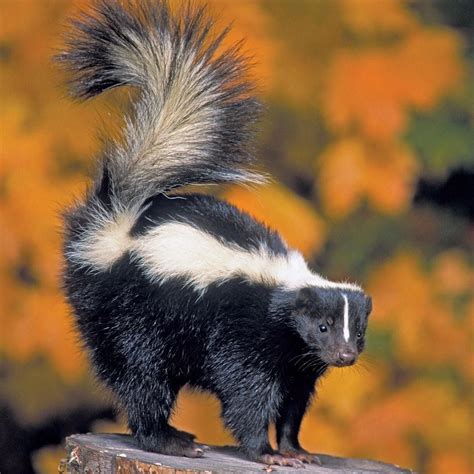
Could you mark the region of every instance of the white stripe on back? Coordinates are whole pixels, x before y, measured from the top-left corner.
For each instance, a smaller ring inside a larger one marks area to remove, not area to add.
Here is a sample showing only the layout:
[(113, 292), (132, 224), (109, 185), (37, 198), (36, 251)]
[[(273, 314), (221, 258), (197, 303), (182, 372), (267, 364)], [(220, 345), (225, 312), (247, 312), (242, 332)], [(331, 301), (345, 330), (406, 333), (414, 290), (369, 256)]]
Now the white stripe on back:
[(130, 230), (144, 209), (118, 212), (115, 216), (106, 214), (103, 209), (98, 209), (97, 224), (87, 232), (83, 238), (72, 245), (68, 255), (70, 259), (93, 270), (106, 271), (127, 251), (145, 271), (150, 280), (159, 283), (174, 278), (183, 278), (198, 291), (202, 292), (213, 283), (219, 283), (232, 278), (241, 277), (251, 282), (260, 283), (271, 286), (282, 286), (292, 290), (307, 286), (345, 290), (361, 290), (357, 285), (332, 282), (311, 271), (302, 255), (294, 249), (288, 249), (287, 255), (275, 255), (264, 242), (252, 250), (245, 249), (235, 243), (225, 241), (189, 224), (173, 221), (159, 225), (149, 230), (146, 234), (135, 237), (130, 235)]
[(203, 291), (214, 282), (220, 282), (239, 276), (249, 281), (274, 286), (283, 286), (289, 289), (296, 289), (306, 286), (315, 286), (325, 288), (358, 289), (356, 285), (331, 282), (312, 272), (299, 252), (289, 249), (287, 255), (274, 255), (262, 241), (259, 248), (247, 250), (234, 243), (222, 241), (205, 231), (184, 223), (170, 222), (156, 227), (134, 241), (130, 249), (139, 262), (153, 281), (162, 282), (174, 277), (184, 277), (196, 290)]

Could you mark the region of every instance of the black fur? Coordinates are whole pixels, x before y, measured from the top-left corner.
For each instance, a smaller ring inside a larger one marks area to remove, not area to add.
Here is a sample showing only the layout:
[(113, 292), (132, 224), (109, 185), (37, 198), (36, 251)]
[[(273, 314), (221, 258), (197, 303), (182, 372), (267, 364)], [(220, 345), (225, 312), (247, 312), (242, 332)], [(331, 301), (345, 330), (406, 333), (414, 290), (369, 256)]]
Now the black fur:
[(250, 216), (229, 203), (208, 195), (196, 194), (184, 194), (168, 196), (160, 194), (145, 202), (146, 210), (142, 213), (131, 231), (131, 235), (136, 237), (144, 234), (152, 228), (170, 221), (185, 223), (205, 231), (218, 239), (228, 243), (235, 244), (246, 250), (257, 250), (263, 241), (267, 248), (275, 255), (288, 255), (287, 247), (278, 233), (256, 221)]
[[(205, 159), (184, 167), (172, 161), (163, 176), (150, 176), (151, 185), (142, 190), (132, 179), (139, 164), (120, 149), (124, 163), (113, 161), (114, 145), (106, 151), (101, 175), (86, 198), (65, 215), (65, 255), (64, 288), (98, 376), (111, 388), (126, 411), (131, 431), (143, 449), (174, 455), (200, 456), (204, 453), (193, 442), (193, 435), (176, 430), (167, 423), (179, 390), (187, 384), (216, 394), (222, 405), (222, 418), (250, 459), (298, 466), (299, 460), (311, 461), (297, 441), (300, 424), (313, 394), (316, 380), (330, 367), (351, 364), (363, 349), (370, 299), (357, 289), (336, 286), (293, 289), (250, 281), (242, 275), (212, 284), (203, 292), (196, 291), (183, 276), (156, 283), (151, 281), (131, 251), (126, 251), (107, 269), (95, 268), (77, 257), (96, 232), (106, 230), (109, 223), (138, 204), (143, 211), (135, 221), (128, 234), (131, 239), (139, 239), (156, 227), (171, 221), (184, 223), (208, 233), (225, 244), (251, 253), (264, 245), (274, 257), (286, 257), (290, 251), (279, 235), (229, 204), (209, 196), (193, 194), (166, 196), (164, 191), (186, 183), (221, 182), (225, 174), (239, 180), (235, 166), (247, 162), (243, 143), (247, 138), (246, 116), (255, 102), (240, 95), (249, 89), (237, 80), (242, 64), (235, 51), (213, 61), (206, 84), (217, 81), (228, 93), (221, 97), (222, 120), (206, 143), (210, 144)], [(136, 80), (114, 58), (113, 47), (134, 51), (136, 39), (148, 44), (152, 35), (165, 36), (171, 32), (176, 49), (178, 44), (196, 50), (208, 64), (219, 39), (203, 51), (203, 42), (211, 25), (203, 20), (203, 12), (188, 13), (181, 19), (172, 18), (164, 1), (146, 2), (136, 11), (110, 0), (99, 2), (95, 13), (76, 22), (76, 33), (63, 57), (76, 71), (75, 87), (78, 95), (88, 97), (113, 87)], [(344, 300), (341, 291), (348, 297), (351, 310), (349, 342), (342, 338)], [(279, 449), (284, 457), (274, 452), (268, 441), (268, 426), (275, 422)], [(139, 98), (147, 113), (153, 113), (153, 104), (148, 104), (147, 84), (137, 82), (145, 90)], [(125, 164), (132, 174), (117, 180), (117, 170)], [(156, 153), (158, 164), (163, 158), (156, 146), (147, 153)], [(180, 55), (173, 49), (175, 65), (179, 70)], [(130, 187), (135, 190), (131, 195), (124, 191)], [(98, 229), (103, 220), (105, 228)], [(341, 356), (351, 354), (350, 360)]]
[[(209, 288), (203, 297), (186, 286), (186, 281), (175, 280), (162, 284), (151, 284), (138, 266), (127, 254), (107, 272), (95, 274), (70, 264), (65, 275), (65, 285), (70, 303), (75, 309), (78, 326), (89, 349), (98, 374), (115, 392), (128, 414), (130, 428), (143, 449), (174, 454), (193, 455), (191, 440), (184, 441), (167, 424), (178, 392), (186, 384), (215, 393), (222, 402), (222, 418), (251, 459), (260, 460), (262, 455), (273, 452), (268, 442), (268, 427), (271, 422), (276, 422), (279, 449), (295, 453), (299, 452), (298, 433), (302, 419), (314, 390), (315, 381), (325, 373), (329, 364), (322, 358), (335, 349), (325, 341), (321, 344), (318, 327), (330, 317), (334, 318), (334, 340), (340, 332), (340, 305), (333, 290), (312, 289), (295, 292), (253, 284), (237, 278)], [(352, 333), (359, 329), (365, 333), (366, 310), (356, 318), (352, 318)], [(358, 345), (358, 350), (363, 350), (363, 337), (350, 343)], [(363, 297), (355, 291), (351, 299), (352, 303)], [(308, 293), (320, 293), (309, 301)]]

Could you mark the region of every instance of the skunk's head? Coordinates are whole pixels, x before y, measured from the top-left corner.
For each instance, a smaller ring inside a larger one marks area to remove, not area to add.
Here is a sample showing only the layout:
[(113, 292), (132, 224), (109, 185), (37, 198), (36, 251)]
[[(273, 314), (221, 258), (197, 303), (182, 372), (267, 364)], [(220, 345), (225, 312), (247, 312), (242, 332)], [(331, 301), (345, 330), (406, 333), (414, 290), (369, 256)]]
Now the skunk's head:
[(364, 348), (365, 344), (365, 334), (369, 315), (372, 309), (372, 302), (370, 296), (365, 295), (362, 291), (342, 288), (323, 288), (311, 286), (298, 289), (294, 298), (291, 318), (292, 324), (309, 349), (315, 353), (321, 360), (329, 365), (340, 367), (353, 365)]

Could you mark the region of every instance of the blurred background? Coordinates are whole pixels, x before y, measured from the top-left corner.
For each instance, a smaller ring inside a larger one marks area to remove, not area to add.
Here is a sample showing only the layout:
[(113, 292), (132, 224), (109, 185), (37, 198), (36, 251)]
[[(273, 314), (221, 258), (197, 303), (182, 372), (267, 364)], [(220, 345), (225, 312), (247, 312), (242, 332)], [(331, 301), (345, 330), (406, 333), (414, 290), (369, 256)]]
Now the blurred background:
[[(303, 424), (302, 440), (307, 449), (336, 455), (370, 457), (410, 467), (424, 474), (473, 473), (472, 446), (474, 287), (473, 251), (474, 228), (474, 3), (470, 0), (399, 1), (395, 0), (208, 0), (221, 25), (235, 21), (228, 43), (244, 37), (256, 64), (254, 72), (267, 108), (259, 135), (258, 152), (265, 167), (276, 178), (272, 184), (257, 189), (223, 188), (219, 193), (281, 231), (289, 243), (302, 251), (316, 270), (333, 279), (353, 279), (367, 287), (374, 300), (366, 355), (357, 367), (333, 370), (319, 386), (318, 396)], [(68, 433), (90, 431), (126, 431), (124, 420), (112, 409), (111, 397), (93, 379), (59, 287), (61, 210), (84, 190), (91, 164), (100, 147), (99, 131), (116, 127), (121, 122), (117, 105), (125, 96), (115, 92), (83, 105), (67, 99), (63, 74), (52, 64), (51, 56), (61, 48), (61, 35), (67, 17), (90, 2), (59, 0), (0, 0), (0, 100), (1, 134), (0, 189), (0, 340), (0, 471), (54, 473), (64, 452), (60, 444)], [(197, 434), (200, 441), (219, 444), (232, 442), (219, 420), (219, 403), (210, 396), (188, 392), (181, 394), (174, 423)]]

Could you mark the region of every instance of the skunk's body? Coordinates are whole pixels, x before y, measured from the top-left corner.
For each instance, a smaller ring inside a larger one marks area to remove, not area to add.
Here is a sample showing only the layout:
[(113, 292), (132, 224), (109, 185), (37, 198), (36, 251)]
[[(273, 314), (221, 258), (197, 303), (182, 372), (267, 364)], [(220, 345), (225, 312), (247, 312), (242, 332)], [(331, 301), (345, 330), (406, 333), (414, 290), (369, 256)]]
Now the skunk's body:
[[(248, 146), (258, 106), (244, 77), (245, 65), (235, 47), (219, 56), (215, 52), (223, 36), (208, 40), (209, 24), (202, 10), (185, 12), (181, 18), (172, 16), (165, 2), (120, 5), (110, 0), (99, 3), (94, 13), (77, 21), (67, 52), (60, 56), (76, 74), (73, 84), (77, 96), (90, 97), (112, 87), (130, 83), (140, 90), (127, 119), (124, 142), (109, 143), (102, 159), (99, 176), (85, 200), (66, 214), (64, 287), (99, 377), (112, 389), (127, 412), (131, 431), (143, 448), (164, 453), (192, 456), (203, 455), (190, 435), (176, 430), (167, 424), (177, 393), (186, 384), (214, 392), (221, 401), (223, 418), (251, 459), (294, 465), (311, 459), (303, 454), (297, 439), (300, 424), (317, 380), (329, 365), (352, 364), (362, 348), (370, 302), (358, 286), (331, 282), (310, 271), (301, 255), (289, 247), (278, 234), (222, 200), (199, 194), (168, 194), (186, 184), (259, 181), (257, 173), (247, 170), (251, 160)], [(286, 457), (273, 453), (266, 434), (270, 422), (276, 422), (279, 447)]]

